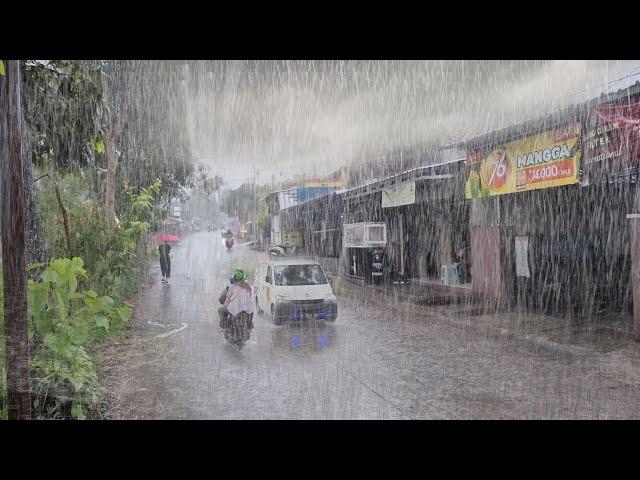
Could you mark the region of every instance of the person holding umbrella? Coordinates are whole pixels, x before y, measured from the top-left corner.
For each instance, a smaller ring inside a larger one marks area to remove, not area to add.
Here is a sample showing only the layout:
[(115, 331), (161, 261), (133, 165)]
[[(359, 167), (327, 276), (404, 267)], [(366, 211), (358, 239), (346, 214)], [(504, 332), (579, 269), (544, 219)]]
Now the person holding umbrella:
[(181, 238), (176, 235), (168, 234), (163, 234), (155, 235), (154, 240), (159, 243), (159, 257), (162, 274), (162, 283), (168, 283), (168, 278), (170, 278), (171, 262), (170, 254), (171, 247), (168, 243), (179, 243)]
[(161, 270), (162, 274), (162, 283), (168, 283), (168, 278), (170, 278), (171, 263), (170, 254), (171, 247), (167, 241), (163, 241), (165, 242), (159, 245), (160, 263)]

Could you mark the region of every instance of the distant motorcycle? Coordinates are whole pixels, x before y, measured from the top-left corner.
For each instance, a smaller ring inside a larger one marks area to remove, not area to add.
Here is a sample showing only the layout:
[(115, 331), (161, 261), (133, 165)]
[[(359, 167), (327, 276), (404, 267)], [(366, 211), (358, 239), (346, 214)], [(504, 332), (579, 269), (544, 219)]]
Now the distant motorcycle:
[(244, 346), (246, 342), (250, 339), (250, 332), (249, 327), (251, 319), (249, 314), (245, 312), (241, 312), (236, 316), (230, 316), (224, 331), (225, 339), (240, 351)]
[(225, 247), (226, 247), (228, 252), (230, 251), (234, 244), (234, 240), (233, 237), (226, 237), (225, 240)]

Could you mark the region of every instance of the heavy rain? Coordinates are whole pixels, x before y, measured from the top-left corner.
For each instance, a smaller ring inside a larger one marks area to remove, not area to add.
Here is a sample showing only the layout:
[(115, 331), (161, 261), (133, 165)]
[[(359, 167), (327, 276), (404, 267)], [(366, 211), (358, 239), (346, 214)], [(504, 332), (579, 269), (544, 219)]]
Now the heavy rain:
[(640, 417), (640, 61), (447, 61), (244, 60), (240, 61), (0, 60), (0, 140), (2, 228), (2, 309), (0, 313), (0, 419), (636, 419)]

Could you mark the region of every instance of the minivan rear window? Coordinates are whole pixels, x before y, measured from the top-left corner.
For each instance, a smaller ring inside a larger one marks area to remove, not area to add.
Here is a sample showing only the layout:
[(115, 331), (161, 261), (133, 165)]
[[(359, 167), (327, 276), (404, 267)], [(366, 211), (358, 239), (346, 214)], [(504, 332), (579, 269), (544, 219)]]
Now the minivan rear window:
[(275, 266), (275, 285), (280, 286), (292, 286), (315, 285), (320, 285), (328, 283), (327, 279), (319, 265), (288, 265), (284, 266)]

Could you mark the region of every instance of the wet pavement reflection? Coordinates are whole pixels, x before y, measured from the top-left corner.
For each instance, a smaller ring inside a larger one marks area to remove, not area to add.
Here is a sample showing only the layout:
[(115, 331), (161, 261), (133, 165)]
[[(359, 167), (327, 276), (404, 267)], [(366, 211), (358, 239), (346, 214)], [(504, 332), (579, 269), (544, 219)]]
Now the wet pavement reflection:
[(336, 327), (332, 324), (322, 321), (317, 321), (313, 320), (308, 322), (304, 321), (292, 321), (279, 328), (272, 330), (272, 344), (274, 348), (284, 351), (291, 351), (303, 353), (312, 353), (323, 352), (334, 347), (337, 340)]
[(172, 277), (166, 286), (159, 282), (159, 266), (153, 265), (154, 282), (144, 291), (134, 319), (133, 334), (140, 338), (140, 362), (123, 362), (110, 383), (117, 396), (110, 413), (112, 418), (199, 419), (373, 419), (542, 418), (640, 418), (640, 388), (602, 375), (596, 358), (573, 359), (560, 355), (547, 355), (452, 327), (445, 321), (399, 313), (382, 299), (338, 298), (339, 315), (335, 323), (322, 321), (293, 321), (276, 327), (267, 315), (254, 314), (255, 330), (241, 353), (227, 343), (218, 327), (218, 297), (234, 268), (245, 268), (252, 283), (257, 254), (238, 244), (228, 253), (220, 241), (220, 232), (193, 233), (172, 250)]

